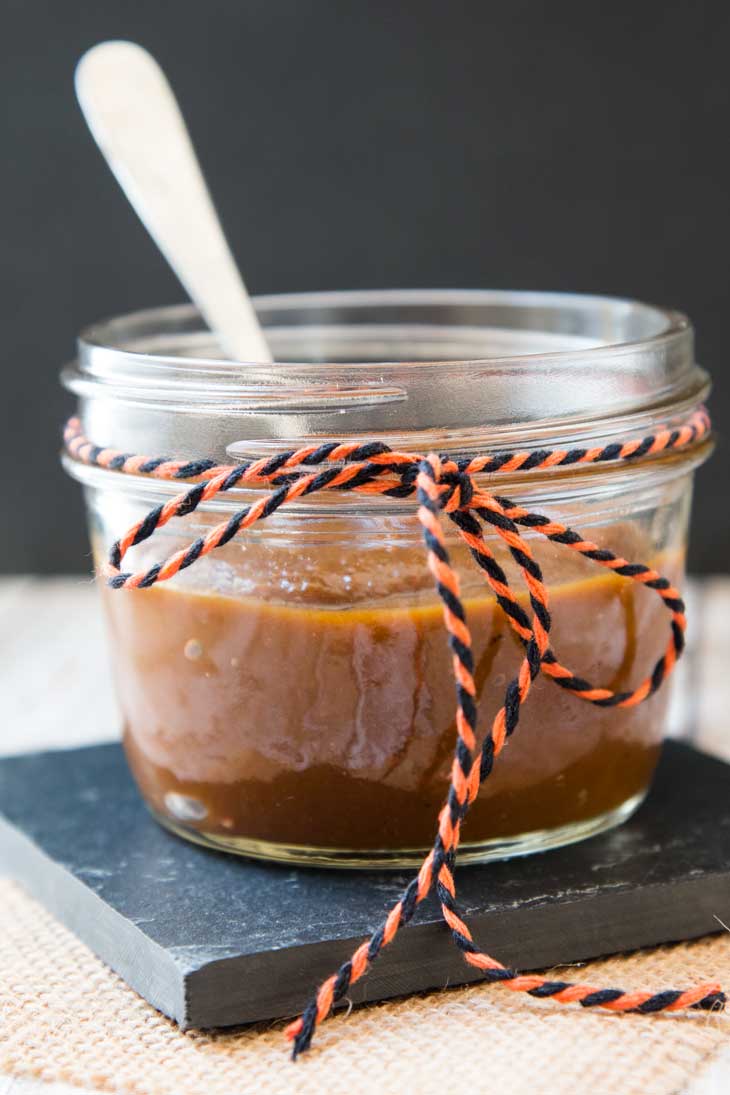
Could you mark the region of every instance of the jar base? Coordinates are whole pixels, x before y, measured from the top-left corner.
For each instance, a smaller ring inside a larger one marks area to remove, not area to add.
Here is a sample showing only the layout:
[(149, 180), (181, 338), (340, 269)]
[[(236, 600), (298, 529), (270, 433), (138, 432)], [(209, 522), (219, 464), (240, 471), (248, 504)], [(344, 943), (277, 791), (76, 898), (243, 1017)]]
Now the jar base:
[[(428, 849), (372, 850), (345, 849), (291, 845), (195, 830), (184, 827), (157, 811), (152, 815), (166, 828), (178, 836), (217, 851), (224, 851), (255, 859), (306, 867), (375, 870), (413, 868), (420, 867)], [(578, 842), (621, 825), (632, 815), (644, 800), (646, 792), (642, 791), (611, 810), (591, 818), (549, 829), (537, 830), (509, 837), (500, 837), (476, 843), (465, 842), (460, 845), (458, 857), (459, 864), (479, 864), (542, 852)]]

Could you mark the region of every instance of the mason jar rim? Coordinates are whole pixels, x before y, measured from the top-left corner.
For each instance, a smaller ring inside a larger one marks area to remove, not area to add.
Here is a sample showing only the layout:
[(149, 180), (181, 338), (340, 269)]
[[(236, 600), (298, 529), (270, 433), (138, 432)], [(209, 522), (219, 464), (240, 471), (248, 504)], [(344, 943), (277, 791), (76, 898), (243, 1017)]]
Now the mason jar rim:
[[(608, 323), (623, 322), (628, 334), (597, 339), (595, 345), (583, 348), (583, 352), (594, 357), (601, 351), (630, 347), (685, 335), (691, 332), (691, 323), (683, 313), (628, 298), (607, 295), (524, 290), (460, 289), (387, 289), (383, 290), (347, 290), (260, 295), (251, 298), (264, 330), (278, 313), (297, 310), (369, 309), (418, 307), (494, 308), (519, 314), (519, 310), (539, 312), (544, 318), (549, 313), (561, 319), (561, 330), (565, 327), (565, 316), (571, 317), (574, 328), (581, 320), (585, 329), (565, 332), (590, 337), (589, 326), (598, 322), (606, 331)], [(207, 363), (232, 372), (244, 364), (255, 368), (262, 363), (229, 360), (222, 355), (193, 358), (188, 355), (159, 354), (130, 345), (137, 326), (169, 321), (174, 325), (201, 318), (194, 304), (185, 303), (137, 310), (103, 319), (86, 326), (79, 335), (80, 352), (98, 350), (146, 358), (184, 368)], [(383, 359), (380, 364), (439, 365), (463, 359), (435, 357), (431, 360)], [(500, 355), (500, 360), (528, 357), (551, 358), (567, 351), (547, 349), (543, 351)], [(283, 359), (279, 364), (296, 364), (304, 367), (336, 363)], [(370, 367), (375, 363), (370, 359), (363, 361), (346, 361), (354, 369)], [(495, 361), (495, 355), (473, 359), (476, 365)], [(643, 333), (637, 330), (637, 324), (643, 324)], [(539, 334), (551, 333), (540, 329)]]
[(683, 314), (623, 298), (578, 294), (496, 290), (415, 290), (280, 294), (255, 298), (254, 303), (277, 359), (274, 364), (227, 361), (217, 352), (215, 339), (192, 304), (138, 311), (91, 325), (79, 337), (79, 359), (62, 372), (63, 383), (78, 395), (85, 434), (97, 445), (180, 458), (207, 456), (226, 462), (263, 455), (316, 440), (376, 438), (402, 450), (473, 454), (516, 447), (531, 448), (583, 443), (589, 439), (619, 440), (685, 414), (706, 398), (710, 380), (695, 362), (692, 326)]

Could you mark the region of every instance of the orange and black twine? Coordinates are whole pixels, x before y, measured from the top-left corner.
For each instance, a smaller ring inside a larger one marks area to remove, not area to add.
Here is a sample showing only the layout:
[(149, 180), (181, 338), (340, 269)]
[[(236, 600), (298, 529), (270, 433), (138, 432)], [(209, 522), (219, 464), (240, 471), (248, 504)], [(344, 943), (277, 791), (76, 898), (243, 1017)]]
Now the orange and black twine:
[[(634, 460), (689, 447), (708, 435), (711, 423), (702, 409), (680, 425), (640, 439), (593, 448), (505, 453), (484, 457), (457, 459), (394, 452), (382, 443), (311, 445), (266, 459), (224, 467), (208, 459), (187, 462), (131, 455), (93, 445), (83, 437), (78, 419), (69, 420), (64, 434), (67, 451), (75, 460), (116, 471), (171, 480), (200, 480), (176, 497), (154, 509), (112, 546), (106, 569), (107, 584), (117, 589), (143, 589), (168, 579), (290, 501), (325, 489), (400, 498), (416, 496), (430, 569), (440, 598), (452, 656), (457, 698), (457, 736), (447, 799), (439, 814), (436, 838), (418, 873), (371, 937), (322, 985), (300, 1018), (286, 1027), (295, 1057), (309, 1047), (314, 1031), (411, 918), (419, 905), (435, 887), (444, 919), (467, 963), (481, 971), (485, 981), (537, 997), (614, 1011), (646, 1013), (694, 1008), (708, 1010), (723, 1008), (727, 998), (715, 981), (684, 990), (628, 991), (560, 981), (507, 968), (480, 950), (458, 910), (453, 872), (463, 820), (517, 723), (533, 682), (541, 672), (583, 700), (601, 706), (631, 707), (650, 697), (670, 674), (683, 648), (686, 623), (682, 598), (668, 580), (650, 567), (621, 558), (561, 524), (480, 487), (474, 476)], [(551, 619), (541, 570), (519, 528), (526, 528), (658, 593), (671, 616), (668, 645), (648, 676), (633, 691), (615, 692), (582, 679), (560, 663), (549, 642)], [(457, 575), (450, 563), (441, 524), (442, 513), (454, 523), (524, 647), (523, 660), (479, 749), (476, 736), (477, 711), (471, 639)], [(120, 570), (125, 554), (173, 518), (185, 516), (216, 495), (243, 484), (275, 488), (178, 552), (148, 569), (134, 573)], [(531, 617), (516, 599), (505, 574), (485, 540), (485, 528), (502, 538), (521, 572), (529, 594)]]

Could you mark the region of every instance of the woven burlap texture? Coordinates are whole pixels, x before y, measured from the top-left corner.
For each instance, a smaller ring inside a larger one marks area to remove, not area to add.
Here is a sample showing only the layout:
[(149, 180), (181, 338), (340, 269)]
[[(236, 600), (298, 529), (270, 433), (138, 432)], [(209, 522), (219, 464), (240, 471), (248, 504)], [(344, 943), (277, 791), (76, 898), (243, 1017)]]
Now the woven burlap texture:
[[(422, 1095), (483, 1091), (556, 1095), (594, 1089), (604, 1095), (669, 1095), (683, 1090), (701, 1071), (730, 1034), (730, 1015), (696, 1013), (645, 1017), (612, 1015), (536, 1000), (498, 988), (480, 985), (437, 992), (342, 1013), (322, 1026), (311, 1054), (293, 1064), (279, 1024), (252, 1027), (230, 1033), (182, 1032), (138, 996), (41, 907), (12, 882), (0, 881), (0, 1070), (8, 1074), (62, 1082), (94, 1090), (153, 1095), (245, 1095), (250, 1092), (303, 1095), (413, 1092)], [(730, 985), (730, 933), (687, 944), (593, 963), (581, 969), (581, 981), (625, 987), (680, 987), (715, 977)]]

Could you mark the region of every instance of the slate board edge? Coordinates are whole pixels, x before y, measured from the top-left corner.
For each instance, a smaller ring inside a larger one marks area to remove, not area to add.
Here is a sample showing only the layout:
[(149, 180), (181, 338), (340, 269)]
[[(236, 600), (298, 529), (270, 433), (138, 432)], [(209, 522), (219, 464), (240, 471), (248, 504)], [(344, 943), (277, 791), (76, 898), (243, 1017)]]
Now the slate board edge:
[[(58, 920), (153, 1006), (176, 1021), (184, 1030), (187, 1022), (187, 997), (184, 968), (163, 948), (152, 940), (139, 928), (112, 908), (61, 864), (53, 861), (32, 840), (4, 818), (0, 817), (0, 848), (2, 852), (4, 870), (16, 880)], [(140, 955), (154, 950), (155, 962), (140, 963)], [(143, 970), (154, 971), (157, 962), (161, 962), (162, 976), (143, 975)], [(77, 914), (82, 905), (96, 914), (92, 917)]]
[[(259, 964), (257, 955), (211, 961), (197, 968), (187, 967), (110, 906), (62, 865), (51, 860), (33, 841), (5, 819), (0, 819), (0, 845), (7, 868), (49, 911), (153, 1006), (177, 1022), (181, 1029), (234, 1026), (293, 1014), (305, 1003), (318, 981), (349, 955), (363, 937), (331, 940), (270, 952), (264, 957), (267, 980), (278, 989), (265, 1004), (258, 993), (253, 1000), (247, 987)], [(630, 949), (691, 939), (722, 930), (710, 910), (727, 886), (727, 876), (718, 874), (684, 882), (680, 901), (675, 887), (670, 899), (660, 905), (667, 911), (663, 923), (657, 924), (655, 911), (638, 932), (635, 915), (651, 905), (647, 891), (670, 889), (661, 882), (639, 891), (623, 890), (558, 904), (542, 903), (511, 911), (509, 915), (474, 915), (469, 919), (476, 938), (505, 964), (524, 962), (526, 939), (531, 941), (532, 969), (582, 961), (624, 951), (630, 946), (620, 936), (621, 923), (632, 918)], [(349, 997), (357, 1004), (478, 981), (480, 975), (465, 964), (441, 923), (414, 924), (405, 929), (367, 977), (353, 987)], [(585, 931), (581, 942), (567, 944), (560, 923), (569, 904), (585, 908), (589, 902), (590, 915), (577, 918)], [(81, 904), (92, 908), (95, 916), (76, 916)], [(149, 973), (161, 958), (162, 975), (151, 979)], [(155, 962), (144, 962), (144, 954), (155, 951)], [(605, 942), (606, 927), (614, 931), (611, 944)], [(534, 935), (545, 937), (536, 952)], [(683, 918), (676, 918), (678, 904)]]
[[(468, 919), (475, 938), (493, 956), (526, 972), (577, 963), (646, 948), (688, 941), (724, 931), (711, 910), (720, 907), (722, 893), (727, 899), (728, 875), (718, 873), (672, 886), (663, 883), (651, 884), (641, 891), (627, 889), (558, 905), (547, 903), (511, 911), (509, 915), (475, 915)], [(288, 991), (281, 1006), (273, 998), (268, 1008), (257, 995), (254, 1015), (246, 1010), (252, 1003), (236, 993), (239, 984), (245, 993), (245, 981), (256, 957), (209, 962), (187, 975), (188, 1027), (202, 1026), (196, 1015), (206, 1015), (206, 1026), (223, 1027), (298, 1014), (320, 982), (348, 958), (363, 936), (289, 948), (267, 954), (267, 976), (273, 981), (283, 975)], [(365, 978), (352, 987), (342, 1007), (351, 1002), (357, 1005), (409, 994), (478, 982), (481, 975), (465, 963), (443, 923), (415, 923), (404, 929)], [(574, 918), (584, 926), (582, 940), (566, 942), (564, 919), (568, 905), (578, 906), (582, 915)], [(666, 891), (665, 916), (659, 921), (650, 897)], [(525, 967), (525, 941), (536, 934), (543, 937), (542, 943), (531, 942), (533, 960)], [(613, 929), (613, 939), (607, 946), (605, 930)], [(682, 987), (686, 986), (647, 986), (647, 988)], [(231, 1019), (231, 1009), (239, 1018)], [(216, 1019), (216, 1004), (221, 1006)]]
[[(141, 921), (129, 920), (96, 892), (91, 882), (77, 873), (72, 861), (76, 843), (58, 842), (54, 854), (46, 853), (40, 836), (29, 835), (21, 824), (0, 816), (0, 866), (5, 866), (61, 921), (154, 1006), (178, 1022), (182, 1029), (236, 1026), (248, 1022), (278, 1018), (298, 1010), (320, 978), (326, 976), (362, 941), (368, 924), (380, 921), (379, 901), (356, 933), (292, 943), (265, 952), (229, 953), (225, 958), (199, 957), (154, 941)], [(651, 882), (651, 870), (640, 887), (618, 885), (599, 893), (557, 894), (520, 902), (507, 909), (470, 910), (467, 899), (465, 913), (479, 944), (506, 964), (523, 969), (538, 969), (721, 932), (715, 912), (726, 920), (730, 896), (730, 867), (723, 843), (719, 867), (684, 873), (680, 891), (661, 880)], [(405, 929), (369, 975), (353, 988), (352, 1002), (359, 1003), (479, 980), (479, 974), (464, 963), (441, 922), (433, 919)], [(9, 764), (55, 758), (61, 753), (75, 761), (120, 746), (100, 746), (71, 750), (51, 750), (9, 759)], [(689, 746), (671, 743), (679, 755), (686, 750), (687, 762), (700, 757), (730, 774), (728, 765)], [(188, 842), (167, 834), (167, 839), (189, 848)], [(386, 912), (391, 899), (383, 895), (382, 913)], [(575, 846), (589, 848), (593, 839)], [(551, 856), (534, 856), (535, 863)]]

